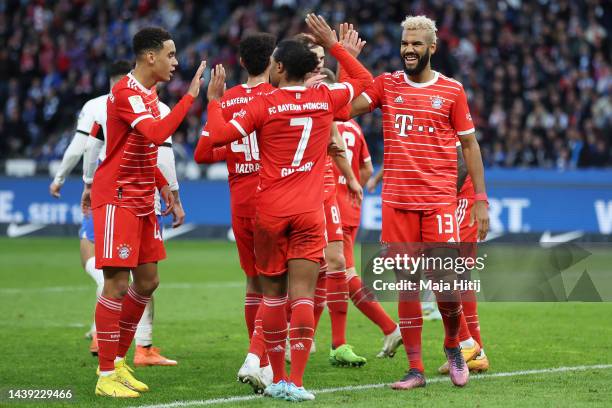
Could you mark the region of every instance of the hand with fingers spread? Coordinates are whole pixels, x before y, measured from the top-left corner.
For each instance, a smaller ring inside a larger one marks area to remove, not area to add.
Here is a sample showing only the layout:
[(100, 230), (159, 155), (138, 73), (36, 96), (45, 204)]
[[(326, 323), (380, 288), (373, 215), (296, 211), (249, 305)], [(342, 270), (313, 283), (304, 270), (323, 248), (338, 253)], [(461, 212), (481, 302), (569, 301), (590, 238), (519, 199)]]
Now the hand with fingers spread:
[(223, 65), (217, 64), (211, 71), (211, 77), (208, 86), (207, 96), (209, 101), (216, 100), (220, 99), (223, 95), (225, 90), (225, 71)]
[(337, 36), (335, 30), (332, 30), (323, 17), (313, 14), (308, 14), (305, 20), (317, 44), (324, 48), (328, 49), (338, 42)]
[(365, 46), (366, 42), (359, 37), (359, 33), (354, 29), (352, 24), (346, 23), (342, 23), (340, 26), (340, 42), (343, 46), (353, 57), (357, 57)]
[(206, 61), (201, 61), (201, 62), (191, 82), (188, 90), (188, 94), (195, 98), (199, 95), (200, 89), (203, 83), (202, 76), (206, 67)]

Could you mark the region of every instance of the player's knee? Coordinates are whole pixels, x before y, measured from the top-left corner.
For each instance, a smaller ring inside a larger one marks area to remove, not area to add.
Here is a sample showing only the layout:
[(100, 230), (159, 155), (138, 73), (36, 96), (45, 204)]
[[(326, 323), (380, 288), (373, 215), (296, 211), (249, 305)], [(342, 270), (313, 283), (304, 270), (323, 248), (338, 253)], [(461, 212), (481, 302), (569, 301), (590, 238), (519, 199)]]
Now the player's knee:
[(104, 283), (103, 296), (118, 299), (122, 299), (126, 294), (128, 290), (129, 284), (127, 281), (119, 280), (106, 280)]
[(341, 253), (332, 253), (327, 256), (326, 254), (326, 258), (328, 265), (328, 271), (341, 271), (346, 269), (346, 263), (344, 255), (340, 252)]

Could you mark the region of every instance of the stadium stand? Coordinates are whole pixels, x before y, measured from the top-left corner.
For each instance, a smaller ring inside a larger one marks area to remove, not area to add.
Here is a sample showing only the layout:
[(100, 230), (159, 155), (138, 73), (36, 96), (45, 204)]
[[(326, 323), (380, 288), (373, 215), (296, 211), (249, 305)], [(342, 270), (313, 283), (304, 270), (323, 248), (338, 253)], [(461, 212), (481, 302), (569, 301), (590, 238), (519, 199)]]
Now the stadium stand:
[[(307, 0), (271, 0), (245, 5), (242, 1), (207, 2), (206, 7), (195, 1), (116, 1), (99, 2), (77, 1), (25, 1), (9, 0), (0, 4), (0, 160), (25, 159), (35, 160), (38, 171), (48, 171), (54, 160), (60, 159), (72, 136), (78, 110), (86, 100), (107, 92), (106, 65), (113, 60), (130, 57), (130, 39), (137, 29), (146, 25), (160, 25), (171, 31), (180, 50), (181, 71), (161, 93), (162, 100), (172, 106), (184, 92), (199, 60), (214, 55), (208, 66), (222, 62), (227, 68), (229, 85), (241, 80), (235, 56), (239, 39), (245, 32), (270, 31), (281, 39), (304, 30), (303, 13), (313, 9), (334, 23), (353, 21), (369, 44), (360, 58), (375, 74), (402, 68), (398, 52), (399, 24), (406, 14), (426, 14), (437, 21), (439, 32), (438, 51), (432, 61), (434, 68), (461, 81), (467, 90), (472, 114), (475, 121), (486, 167), (534, 167), (563, 169), (612, 166), (612, 80), (610, 35), (612, 31), (612, 9), (604, 7), (605, 1), (544, 0), (537, 2), (516, 0), (500, 1), (387, 1), (384, 7), (374, 0), (347, 2)], [(189, 164), (205, 112), (201, 101), (193, 106), (190, 117), (174, 135), (174, 147), (179, 166), (195, 179), (201, 174)], [(382, 158), (380, 115), (365, 115), (360, 121), (376, 162)], [(8, 161), (1, 169), (28, 174), (31, 168), (21, 162)]]

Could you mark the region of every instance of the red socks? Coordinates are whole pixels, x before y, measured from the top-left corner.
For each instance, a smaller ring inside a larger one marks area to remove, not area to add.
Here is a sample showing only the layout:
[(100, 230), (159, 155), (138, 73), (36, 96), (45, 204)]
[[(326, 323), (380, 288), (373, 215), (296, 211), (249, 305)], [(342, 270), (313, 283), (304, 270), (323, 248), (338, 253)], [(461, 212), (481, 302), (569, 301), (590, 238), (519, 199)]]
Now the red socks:
[(250, 340), (250, 346), (248, 352), (257, 355), (260, 359), (260, 367), (264, 367), (270, 364), (267, 355), (265, 341), (263, 335), (262, 323), (262, 319), (263, 307), (259, 307), (256, 315), (254, 325), (255, 323), (253, 334)]
[(99, 365), (101, 371), (114, 371), (114, 362), (116, 355), (120, 337), (119, 320), (121, 313), (121, 300), (99, 296), (95, 311), (95, 319), (99, 349), (98, 354)]
[(316, 332), (321, 315), (325, 308), (326, 302), (326, 273), (327, 272), (323, 271), (319, 273), (316, 285), (314, 299), (314, 310), (315, 328)]
[(463, 312), (464, 319), (469, 330), (471, 337), (480, 345), (481, 349), (483, 346), (481, 338), (479, 322), (477, 311), (477, 305), (476, 296), (474, 291), (465, 291), (469, 293), (464, 294), (462, 291), (462, 298), (469, 299), (471, 300), (462, 300)]
[(285, 368), (285, 343), (287, 335), (287, 324), (286, 309), (287, 295), (282, 296), (263, 296), (263, 304), (260, 305), (263, 322), (263, 336), (265, 340), (268, 357), (273, 370), (273, 383), (283, 380), (287, 380), (287, 376)]
[(137, 326), (143, 314), (145, 308), (151, 298), (137, 293), (131, 285), (123, 299), (119, 321), (120, 334), (117, 352), (118, 357), (125, 357), (134, 337)]
[(255, 328), (255, 321), (257, 312), (262, 298), (262, 294), (252, 293), (246, 293), (245, 298), (244, 308), (245, 320), (248, 332), (249, 339), (251, 339), (253, 332)]
[(449, 348), (459, 347), (459, 333), (462, 310), (461, 303), (459, 302), (445, 302), (439, 301), (438, 306), (442, 319), (445, 331), (445, 335), (444, 346)]
[(385, 336), (391, 333), (396, 329), (396, 324), (389, 316), (372, 294), (367, 287), (363, 286), (360, 277), (354, 274), (348, 281), (349, 294), (354, 305), (356, 307), (367, 317), (382, 330)]
[(398, 306), (399, 324), (404, 346), (409, 362), (410, 369), (416, 368), (424, 373), (424, 367), (422, 359), (421, 336), (423, 322), (421, 305), (418, 297), (418, 293), (412, 294), (402, 293)]
[(314, 301), (310, 298), (298, 298), (291, 302), (292, 315), (289, 332), (289, 337), (291, 348), (291, 368), (290, 379), (296, 386), (301, 387), (302, 385), (303, 376), (310, 353), (314, 331), (314, 313), (313, 315)]
[(346, 328), (348, 305), (348, 296), (349, 292), (346, 280), (346, 272), (344, 271), (337, 271), (327, 272), (326, 280), (327, 300), (327, 305), (330, 314), (332, 334), (332, 347), (335, 348), (346, 343)]

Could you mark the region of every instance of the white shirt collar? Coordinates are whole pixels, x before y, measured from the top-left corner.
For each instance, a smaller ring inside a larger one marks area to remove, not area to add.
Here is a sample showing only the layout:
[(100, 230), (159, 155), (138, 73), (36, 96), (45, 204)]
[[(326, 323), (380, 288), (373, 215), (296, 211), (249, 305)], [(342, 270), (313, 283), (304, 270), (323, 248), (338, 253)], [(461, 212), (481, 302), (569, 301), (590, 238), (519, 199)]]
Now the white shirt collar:
[(131, 72), (127, 74), (130, 79), (134, 81), (139, 88), (146, 94), (148, 95), (153, 91), (150, 89), (148, 89), (143, 85), (133, 76), (132, 72)]
[(281, 87), (280, 89), (292, 91), (305, 91), (307, 88), (303, 86), (289, 86), (287, 87)]
[(410, 85), (417, 88), (423, 88), (432, 85), (437, 82), (438, 78), (439, 78), (439, 74), (437, 71), (433, 71), (434, 73), (434, 78), (429, 81), (422, 83), (418, 83), (411, 81), (406, 73), (404, 71), (404, 77), (406, 82)]

